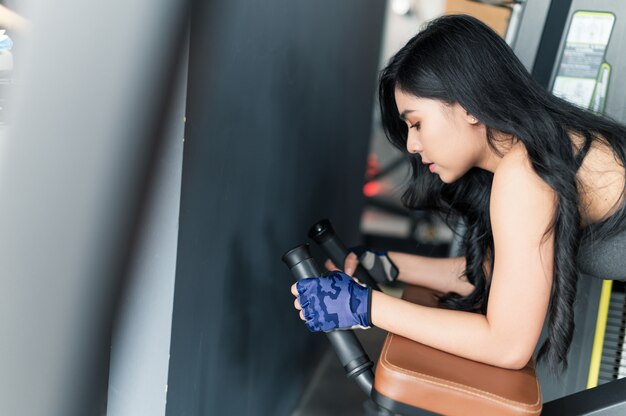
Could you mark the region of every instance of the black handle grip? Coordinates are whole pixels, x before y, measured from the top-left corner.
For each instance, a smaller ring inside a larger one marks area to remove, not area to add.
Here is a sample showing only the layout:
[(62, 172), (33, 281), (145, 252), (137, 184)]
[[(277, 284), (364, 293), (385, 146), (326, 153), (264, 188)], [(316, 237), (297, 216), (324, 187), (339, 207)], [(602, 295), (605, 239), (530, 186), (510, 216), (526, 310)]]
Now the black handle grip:
[[(318, 222), (311, 227), (308, 234), (309, 237), (318, 244), (337, 267), (343, 268), (345, 259), (350, 252), (337, 235), (334, 230), (329, 220), (325, 219)], [(358, 278), (360, 282), (365, 283), (373, 289), (380, 291), (378, 284), (369, 273), (368, 271), (359, 264), (355, 270), (354, 276)]]
[[(325, 332), (340, 361), (346, 372), (347, 377), (353, 379), (366, 394), (370, 397), (373, 384), (374, 375), (372, 370), (373, 364), (356, 336), (352, 330), (336, 330), (338, 331)], [(283, 255), (282, 259), (290, 269), (294, 277), (298, 280), (310, 277), (316, 277), (321, 275), (320, 270), (310, 253), (308, 243), (294, 248)]]

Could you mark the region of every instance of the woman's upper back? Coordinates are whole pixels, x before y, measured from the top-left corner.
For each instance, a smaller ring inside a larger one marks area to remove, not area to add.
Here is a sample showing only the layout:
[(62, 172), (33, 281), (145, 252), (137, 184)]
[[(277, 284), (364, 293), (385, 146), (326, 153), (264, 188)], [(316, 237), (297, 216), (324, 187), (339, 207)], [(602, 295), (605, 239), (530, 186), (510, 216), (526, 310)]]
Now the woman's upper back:
[[(590, 231), (593, 225), (605, 221), (623, 207), (626, 181), (624, 168), (608, 146), (599, 142), (594, 141), (578, 172), (580, 201), (581, 225)], [(624, 230), (601, 240), (594, 239), (593, 232), (587, 232), (581, 242), (577, 259), (577, 265), (582, 272), (597, 278), (616, 280), (626, 280), (626, 228)]]
[[(610, 148), (605, 144), (595, 141), (591, 146), (585, 157), (577, 174), (580, 203), (579, 209), (581, 217), (581, 226), (586, 227), (604, 220), (616, 212), (623, 203), (625, 184), (625, 170)], [(574, 136), (573, 141), (575, 147), (580, 148), (581, 140)]]
[[(578, 187), (580, 202), (579, 207), (582, 229), (591, 230), (594, 225), (605, 221), (624, 206), (624, 193), (626, 186), (626, 171), (608, 146), (599, 142), (594, 142), (589, 149), (577, 173)], [(585, 274), (604, 279), (619, 280), (626, 280), (626, 226), (624, 230), (601, 240), (595, 239), (593, 233), (584, 234), (576, 261), (579, 268)], [(518, 143), (511, 148), (512, 153), (504, 156), (528, 158), (523, 146)], [(574, 137), (573, 144), (576, 148), (580, 149), (582, 141)]]

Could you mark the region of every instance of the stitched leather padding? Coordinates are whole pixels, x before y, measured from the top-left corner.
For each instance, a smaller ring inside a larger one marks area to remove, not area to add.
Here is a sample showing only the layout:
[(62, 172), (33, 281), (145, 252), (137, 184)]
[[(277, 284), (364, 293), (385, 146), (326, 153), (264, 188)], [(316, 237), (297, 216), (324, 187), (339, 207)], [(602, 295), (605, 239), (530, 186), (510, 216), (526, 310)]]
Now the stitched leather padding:
[[(374, 384), (376, 392), (394, 401), (445, 415), (497, 415), (501, 416), (516, 415), (540, 415), (542, 407), (541, 393), (532, 360), (522, 370), (509, 370), (470, 360), (435, 349), (394, 334), (388, 334), (383, 347), (376, 369)], [(403, 299), (426, 306), (437, 307), (436, 293), (424, 288), (407, 285), (404, 291)]]

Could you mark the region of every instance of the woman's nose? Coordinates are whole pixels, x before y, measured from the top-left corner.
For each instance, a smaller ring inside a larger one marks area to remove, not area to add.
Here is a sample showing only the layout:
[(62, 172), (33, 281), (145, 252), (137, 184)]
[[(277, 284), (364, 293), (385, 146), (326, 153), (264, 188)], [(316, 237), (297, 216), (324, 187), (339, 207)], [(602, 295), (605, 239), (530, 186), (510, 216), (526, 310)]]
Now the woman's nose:
[(422, 147), (421, 143), (417, 137), (416, 138), (416, 134), (411, 134), (411, 132), (410, 132), (407, 137), (407, 150), (409, 153), (414, 154), (421, 152), (423, 150)]

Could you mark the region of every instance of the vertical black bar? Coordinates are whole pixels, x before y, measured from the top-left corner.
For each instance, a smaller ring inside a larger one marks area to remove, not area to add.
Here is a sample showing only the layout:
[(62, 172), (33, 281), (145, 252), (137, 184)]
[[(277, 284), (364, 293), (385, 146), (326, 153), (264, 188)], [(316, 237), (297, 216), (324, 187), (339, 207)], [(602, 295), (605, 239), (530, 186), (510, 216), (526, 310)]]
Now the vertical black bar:
[(548, 88), (552, 72), (556, 63), (557, 55), (560, 43), (564, 33), (566, 23), (571, 5), (573, 0), (552, 0), (549, 8), (540, 43), (531, 73), (534, 78), (544, 87)]

